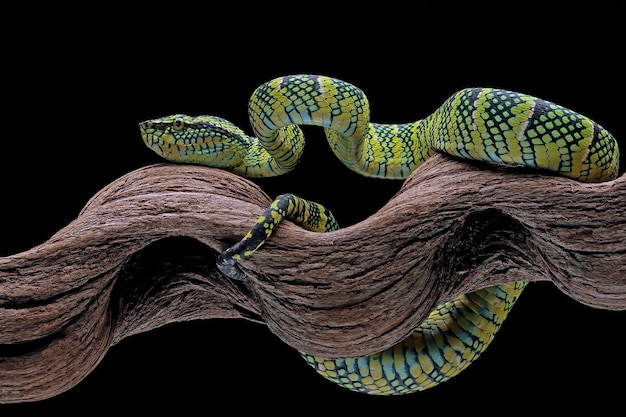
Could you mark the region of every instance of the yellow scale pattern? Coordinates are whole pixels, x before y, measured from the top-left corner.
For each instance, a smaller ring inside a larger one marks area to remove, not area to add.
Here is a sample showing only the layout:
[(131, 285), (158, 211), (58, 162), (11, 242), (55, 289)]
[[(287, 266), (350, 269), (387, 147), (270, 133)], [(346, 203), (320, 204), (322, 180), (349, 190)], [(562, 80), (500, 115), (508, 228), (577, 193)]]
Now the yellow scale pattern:
[[(227, 120), (213, 116), (192, 116), (177, 114), (143, 122), (139, 125), (144, 143), (159, 155), (172, 162), (197, 164), (226, 169), (246, 177), (266, 177), (288, 173), (298, 162), (304, 147), (304, 137), (299, 125), (323, 126), (329, 144), (335, 155), (349, 168), (362, 175), (381, 178), (404, 179), (436, 151), (483, 162), (539, 168), (584, 182), (606, 181), (616, 178), (618, 173), (619, 150), (615, 138), (599, 125), (581, 114), (542, 99), (511, 91), (487, 88), (468, 88), (455, 93), (431, 114), (423, 119), (404, 124), (371, 124), (368, 100), (363, 92), (352, 84), (333, 78), (315, 75), (292, 75), (274, 79), (258, 87), (250, 99), (248, 113), (254, 134), (250, 136)], [(405, 394), (422, 390), (443, 382), (463, 370), (486, 349), (527, 283), (518, 281), (472, 292), (440, 305), (404, 340), (382, 352), (358, 358), (325, 359), (301, 353), (307, 362), (326, 378), (351, 390), (379, 395)], [(245, 280), (246, 276), (237, 266), (237, 261), (250, 256), (262, 246), (282, 219), (288, 219), (311, 231), (328, 232), (338, 228), (333, 215), (322, 205), (285, 193), (277, 198), (243, 239), (220, 255), (217, 267), (233, 279)]]
[(377, 395), (395, 395), (411, 393), (429, 388), (447, 380), (456, 375), (477, 359), (490, 343), (515, 302), (528, 283), (519, 281), (484, 289), (464, 295), (450, 302), (443, 303), (436, 308), (420, 326), (401, 342), (381, 352), (368, 356), (353, 358), (329, 359), (313, 356), (301, 352), (304, 358), (323, 376), (333, 382), (352, 390)]

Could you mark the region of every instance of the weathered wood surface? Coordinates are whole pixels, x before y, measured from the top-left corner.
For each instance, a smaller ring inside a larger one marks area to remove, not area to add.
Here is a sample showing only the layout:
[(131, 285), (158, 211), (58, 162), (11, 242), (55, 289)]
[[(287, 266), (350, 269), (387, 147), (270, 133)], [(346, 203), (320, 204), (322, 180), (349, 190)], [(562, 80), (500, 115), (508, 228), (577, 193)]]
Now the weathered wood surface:
[(249, 283), (230, 282), (214, 267), (215, 255), (245, 234), (271, 200), (253, 183), (226, 172), (202, 167), (163, 164), (144, 167), (119, 178), (96, 194), (76, 219), (44, 243), (22, 253), (0, 258), (0, 403), (35, 401), (54, 396), (74, 386), (93, 370), (112, 345), (129, 336), (174, 322), (215, 318), (241, 318), (267, 324), (276, 335), (292, 347), (328, 357), (362, 355), (382, 350), (406, 336), (438, 303), (479, 288), (512, 280), (551, 281), (568, 296), (595, 308), (626, 311), (626, 179), (592, 185), (526, 171), (488, 170), (441, 156), (432, 157), (405, 182), (400, 192), (375, 214), (356, 224), (325, 235), (306, 231), (285, 222), (259, 254), (241, 264), (251, 277)]

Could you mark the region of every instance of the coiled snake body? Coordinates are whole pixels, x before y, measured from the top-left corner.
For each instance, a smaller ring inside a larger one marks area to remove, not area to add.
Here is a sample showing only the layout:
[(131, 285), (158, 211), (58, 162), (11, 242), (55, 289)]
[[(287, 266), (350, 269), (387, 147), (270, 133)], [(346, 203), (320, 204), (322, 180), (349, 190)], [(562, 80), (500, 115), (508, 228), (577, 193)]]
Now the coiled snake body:
[[(159, 155), (172, 162), (197, 164), (226, 169), (243, 176), (262, 177), (281, 175), (293, 169), (303, 152), (304, 138), (299, 125), (323, 126), (329, 144), (337, 158), (353, 171), (369, 177), (403, 179), (436, 152), (491, 163), (532, 167), (553, 172), (579, 181), (592, 182), (607, 181), (617, 177), (619, 154), (617, 142), (610, 133), (589, 118), (554, 103), (516, 92), (489, 88), (468, 88), (455, 93), (426, 118), (406, 124), (370, 124), (368, 99), (362, 91), (352, 84), (333, 78), (315, 75), (293, 75), (274, 79), (256, 88), (249, 102), (249, 117), (254, 135), (250, 136), (227, 120), (213, 116), (191, 116), (179, 114), (142, 122), (140, 128), (145, 144)], [(307, 362), (326, 378), (351, 390), (381, 395), (407, 394), (437, 385), (462, 371), (486, 349), (526, 285), (525, 281), (515, 281), (466, 294), (440, 305), (404, 340), (382, 352), (358, 358), (325, 359), (300, 352)], [(279, 222), (286, 218), (309, 230), (327, 232), (338, 228), (333, 216), (324, 206), (291, 194), (283, 194), (276, 199), (242, 240), (222, 253), (218, 259), (218, 268), (233, 279), (245, 280), (246, 276), (237, 266), (237, 261), (249, 256), (262, 246)]]

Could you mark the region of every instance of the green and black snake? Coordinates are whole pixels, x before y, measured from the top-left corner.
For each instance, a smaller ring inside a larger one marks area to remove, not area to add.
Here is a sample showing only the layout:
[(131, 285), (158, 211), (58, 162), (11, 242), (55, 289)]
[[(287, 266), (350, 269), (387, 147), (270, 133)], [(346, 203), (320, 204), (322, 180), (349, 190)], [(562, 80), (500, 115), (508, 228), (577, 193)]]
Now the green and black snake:
[[(575, 180), (587, 182), (607, 181), (617, 177), (619, 156), (617, 141), (609, 132), (587, 117), (554, 103), (521, 93), (493, 88), (466, 88), (455, 93), (430, 115), (415, 122), (400, 124), (379, 124), (370, 122), (370, 108), (364, 92), (352, 84), (330, 77), (315, 75), (291, 75), (274, 79), (259, 86), (249, 100), (248, 113), (253, 132), (252, 137), (226, 119), (213, 116), (191, 116), (179, 114), (142, 122), (140, 128), (144, 142), (152, 150), (169, 161), (222, 168), (247, 177), (269, 177), (287, 173), (297, 164), (303, 151), (304, 137), (298, 125), (323, 126), (329, 144), (337, 158), (353, 171), (368, 177), (404, 179), (428, 158), (437, 152), (490, 163), (530, 167), (550, 171)], [(526, 285), (523, 280), (474, 291), (438, 306), (410, 336), (384, 351), (364, 357), (327, 359), (301, 353), (307, 362), (326, 378), (351, 390), (380, 395), (406, 394), (426, 389), (447, 380), (467, 367), (486, 349)], [(222, 253), (218, 259), (218, 268), (233, 279), (247, 279), (236, 263), (259, 249), (281, 220), (286, 218), (309, 230), (327, 233), (338, 228), (333, 216), (324, 206), (291, 194), (283, 194), (276, 199), (242, 240)]]

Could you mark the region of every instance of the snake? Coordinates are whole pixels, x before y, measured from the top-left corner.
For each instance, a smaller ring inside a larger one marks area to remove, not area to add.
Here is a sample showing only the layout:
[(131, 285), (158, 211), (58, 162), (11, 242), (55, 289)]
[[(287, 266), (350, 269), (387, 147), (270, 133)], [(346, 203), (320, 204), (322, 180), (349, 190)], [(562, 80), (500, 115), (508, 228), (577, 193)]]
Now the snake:
[[(603, 182), (617, 178), (619, 170), (619, 147), (613, 135), (590, 118), (553, 102), (523, 93), (491, 87), (468, 87), (455, 92), (430, 114), (413, 122), (392, 124), (370, 122), (370, 103), (363, 90), (351, 83), (326, 75), (297, 74), (277, 77), (256, 87), (248, 103), (248, 116), (252, 129), (252, 135), (220, 116), (175, 114), (139, 122), (140, 132), (145, 145), (165, 160), (175, 163), (200, 165), (223, 169), (248, 178), (273, 177), (291, 172), (302, 156), (305, 142), (301, 125), (322, 127), (333, 154), (349, 169), (361, 175), (374, 178), (405, 179), (430, 157), (437, 153), (491, 164), (535, 168), (540, 173), (559, 175), (581, 182)], [(299, 351), (306, 362), (321, 376), (349, 390), (374, 395), (403, 395), (425, 390), (452, 378), (476, 360), (489, 345), (528, 283), (524, 281), (513, 281), (463, 294), (450, 301), (439, 304), (405, 339), (382, 351), (361, 357), (325, 358)], [(324, 233), (337, 230), (339, 226), (331, 212), (323, 205), (289, 193), (278, 196), (260, 216), (250, 231), (238, 242), (223, 251), (217, 258), (217, 267), (230, 278), (244, 282), (248, 278), (237, 264), (261, 248), (281, 221), (287, 219), (307, 230)]]

